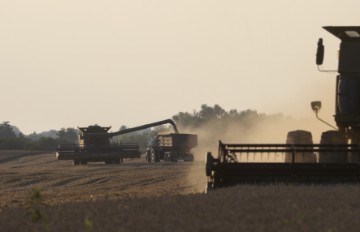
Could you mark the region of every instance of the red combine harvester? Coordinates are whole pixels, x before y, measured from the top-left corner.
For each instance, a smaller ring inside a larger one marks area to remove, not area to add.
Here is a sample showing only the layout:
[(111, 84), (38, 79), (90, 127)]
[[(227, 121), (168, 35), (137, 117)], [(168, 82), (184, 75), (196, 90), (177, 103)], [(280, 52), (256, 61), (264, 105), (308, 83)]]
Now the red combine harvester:
[[(337, 27), (328, 26), (323, 28), (341, 40), (339, 56), (338, 74), (336, 80), (336, 100), (335, 121), (337, 125), (334, 129), (322, 133), (320, 144), (313, 144), (311, 132), (301, 130), (289, 132), (286, 144), (228, 144), (220, 142), (216, 159), (210, 151), (206, 155), (206, 174), (208, 178), (207, 190), (228, 186), (240, 183), (283, 182), (303, 182), (308, 183), (341, 182), (360, 182), (360, 165), (359, 161), (360, 141), (360, 27), (351, 26)], [(320, 70), (323, 62), (324, 52), (323, 40), (319, 38), (316, 62)], [(315, 101), (310, 104), (319, 120), (332, 126), (317, 116), (321, 106), (321, 102)]]

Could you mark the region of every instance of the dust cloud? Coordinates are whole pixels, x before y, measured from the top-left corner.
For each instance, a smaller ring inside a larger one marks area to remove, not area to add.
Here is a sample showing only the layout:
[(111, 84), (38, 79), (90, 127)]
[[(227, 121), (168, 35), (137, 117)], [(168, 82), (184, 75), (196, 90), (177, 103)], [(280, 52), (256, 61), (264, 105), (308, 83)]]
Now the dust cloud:
[[(265, 117), (261, 119), (250, 119), (244, 123), (245, 122), (227, 122), (216, 120), (209, 121), (200, 127), (179, 127), (181, 133), (192, 133), (198, 135), (198, 146), (192, 150), (196, 161), (200, 161), (199, 164), (193, 166), (188, 175), (187, 178), (188, 183), (194, 185), (196, 183), (197, 192), (203, 192), (208, 179), (205, 174), (205, 156), (207, 152), (212, 152), (213, 156), (217, 158), (219, 139), (224, 143), (252, 143), (256, 144), (267, 143), (278, 143), (282, 144), (286, 143), (286, 139), (288, 131), (301, 130), (305, 130), (312, 133), (313, 143), (319, 143), (321, 134), (324, 131), (329, 130), (329, 128), (318, 121), (314, 118), (295, 119), (278, 115), (273, 117)], [(264, 154), (264, 156), (237, 157), (239, 161), (250, 162), (284, 162), (286, 154)]]
[(217, 157), (219, 140), (225, 143), (253, 143), (257, 144), (268, 143), (286, 143), (287, 132), (295, 130), (306, 130), (312, 133), (314, 143), (319, 143), (321, 134), (323, 131), (330, 130), (328, 128), (315, 119), (310, 118), (300, 119), (295, 119), (288, 117), (278, 116), (276, 117), (271, 117), (259, 120), (251, 120), (246, 123), (232, 122), (222, 122), (214, 120), (208, 122), (197, 128), (185, 127), (179, 129), (183, 133), (192, 133), (198, 135), (198, 146), (193, 149), (193, 152), (195, 156), (195, 160), (204, 160), (206, 152), (210, 152)]

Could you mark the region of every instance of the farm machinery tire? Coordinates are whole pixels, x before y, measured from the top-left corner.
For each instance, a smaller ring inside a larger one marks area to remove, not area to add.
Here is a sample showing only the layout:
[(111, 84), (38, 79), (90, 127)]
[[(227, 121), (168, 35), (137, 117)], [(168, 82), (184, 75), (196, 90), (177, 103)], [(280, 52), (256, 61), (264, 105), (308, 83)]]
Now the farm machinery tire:
[(160, 160), (159, 156), (155, 150), (153, 148), (151, 151), (150, 158), (151, 162), (160, 162)]

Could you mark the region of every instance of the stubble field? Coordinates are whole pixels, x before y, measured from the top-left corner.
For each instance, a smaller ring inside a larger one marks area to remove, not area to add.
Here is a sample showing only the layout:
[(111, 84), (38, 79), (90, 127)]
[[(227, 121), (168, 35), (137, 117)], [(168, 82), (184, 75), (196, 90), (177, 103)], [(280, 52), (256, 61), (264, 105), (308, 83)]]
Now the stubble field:
[(203, 162), (185, 163), (147, 163), (143, 160), (126, 160), (120, 165), (105, 165), (98, 163), (74, 167), (69, 161), (56, 161), (54, 154), (29, 153), (21, 151), (0, 151), (0, 219), (1, 231), (358, 231), (360, 227), (360, 185), (288, 185), (282, 184), (264, 185), (245, 185), (222, 189), (207, 194), (203, 193), (206, 181)]

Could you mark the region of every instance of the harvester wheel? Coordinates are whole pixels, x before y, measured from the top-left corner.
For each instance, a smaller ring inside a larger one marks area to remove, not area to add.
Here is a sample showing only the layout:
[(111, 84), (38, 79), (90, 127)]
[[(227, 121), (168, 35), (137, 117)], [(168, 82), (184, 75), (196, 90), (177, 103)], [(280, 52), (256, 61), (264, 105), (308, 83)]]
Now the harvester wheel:
[[(338, 131), (331, 130), (329, 131), (322, 132), (320, 144), (332, 144), (336, 146), (336, 144), (347, 144), (347, 142), (346, 138), (344, 134)], [(347, 161), (347, 153), (345, 152), (321, 152), (319, 155), (319, 163), (346, 163)]]
[(76, 159), (73, 161), (73, 165), (75, 166), (80, 164), (80, 160)]
[[(288, 132), (287, 137), (286, 144), (313, 144), (312, 136), (311, 132), (303, 130), (295, 130), (297, 131), (292, 131)], [(294, 162), (297, 163), (316, 163), (316, 156), (317, 155), (312, 152), (307, 152), (305, 153), (297, 154), (296, 153)], [(285, 162), (287, 163), (291, 163), (292, 161), (292, 154), (290, 153), (285, 155)]]
[(212, 173), (212, 169), (213, 157), (211, 152), (208, 152), (206, 153), (205, 162), (206, 176), (210, 177)]
[(207, 182), (206, 186), (205, 187), (205, 193), (208, 193), (214, 190), (215, 189), (212, 182)]

